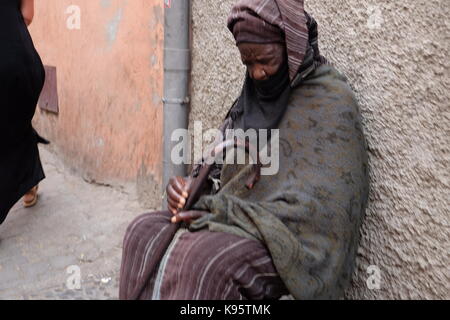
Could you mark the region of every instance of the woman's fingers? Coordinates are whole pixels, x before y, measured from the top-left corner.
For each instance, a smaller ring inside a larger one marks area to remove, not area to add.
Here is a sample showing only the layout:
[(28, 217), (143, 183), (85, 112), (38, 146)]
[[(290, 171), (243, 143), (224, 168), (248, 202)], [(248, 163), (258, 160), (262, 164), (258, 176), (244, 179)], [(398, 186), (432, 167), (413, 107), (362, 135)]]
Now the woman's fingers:
[(171, 199), (174, 203), (179, 204), (180, 204), (184, 201), (185, 203), (185, 198), (183, 198), (181, 194), (175, 190), (173, 186), (171, 185), (169, 185), (167, 189), (167, 194), (169, 199)]
[(170, 179), (166, 189), (167, 193), (168, 205), (170, 211), (175, 215), (179, 209), (183, 209), (187, 201), (188, 195), (188, 190), (190, 183), (190, 179), (185, 179), (181, 177), (174, 177)]
[(178, 203), (173, 200), (169, 197), (167, 199), (168, 203), (168, 207), (169, 211), (173, 214), (176, 214), (178, 211)]
[(175, 191), (184, 198), (188, 198), (188, 187), (187, 179), (180, 177), (174, 177), (172, 183), (173, 181), (172, 185)]
[(207, 214), (207, 212), (201, 211), (182, 211), (184, 212), (180, 212), (173, 217), (171, 221), (173, 222), (171, 223), (178, 223), (183, 221), (187, 222), (191, 222), (193, 220), (200, 218), (206, 214)]

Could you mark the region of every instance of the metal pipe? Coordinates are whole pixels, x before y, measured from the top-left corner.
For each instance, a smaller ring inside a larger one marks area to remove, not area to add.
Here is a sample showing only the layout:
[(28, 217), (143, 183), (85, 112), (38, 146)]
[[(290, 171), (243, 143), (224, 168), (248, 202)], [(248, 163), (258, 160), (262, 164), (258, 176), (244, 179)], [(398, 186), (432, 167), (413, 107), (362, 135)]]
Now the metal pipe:
[[(171, 142), (171, 135), (175, 129), (188, 129), (189, 103), (189, 85), (191, 64), (190, 43), (190, 0), (165, 0), (164, 23), (164, 74), (163, 123), (163, 190), (172, 176), (186, 176), (186, 165), (175, 165), (171, 160), (171, 153), (173, 148), (177, 142)], [(165, 205), (165, 199), (163, 199), (163, 208)], [(185, 150), (189, 150), (187, 144)]]

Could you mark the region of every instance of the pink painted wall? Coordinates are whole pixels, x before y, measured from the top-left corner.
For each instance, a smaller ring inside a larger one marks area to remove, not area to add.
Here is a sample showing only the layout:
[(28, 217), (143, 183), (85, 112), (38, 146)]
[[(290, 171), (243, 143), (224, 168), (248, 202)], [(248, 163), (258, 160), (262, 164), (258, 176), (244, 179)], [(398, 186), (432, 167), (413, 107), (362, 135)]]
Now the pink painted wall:
[[(59, 105), (59, 116), (39, 110), (35, 118), (35, 125), (42, 135), (51, 140), (53, 149), (66, 163), (89, 179), (105, 183), (120, 181), (152, 180), (155, 184), (161, 181), (162, 104), (161, 100), (163, 89), (163, 29), (164, 17), (163, 0), (47, 0), (36, 2), (35, 19), (29, 30), (45, 65), (57, 66)], [(80, 7), (80, 29), (70, 30), (67, 26), (68, 19), (74, 16), (65, 12), (71, 4)]]

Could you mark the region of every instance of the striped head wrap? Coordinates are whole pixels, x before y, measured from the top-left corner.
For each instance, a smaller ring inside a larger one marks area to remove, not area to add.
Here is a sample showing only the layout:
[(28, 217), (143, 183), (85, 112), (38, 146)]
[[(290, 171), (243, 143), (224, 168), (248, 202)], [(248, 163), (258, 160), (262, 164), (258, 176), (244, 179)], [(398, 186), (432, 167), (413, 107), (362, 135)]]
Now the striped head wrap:
[(326, 62), (324, 58), (320, 56), (319, 49), (317, 43), (317, 24), (314, 19), (307, 14), (304, 10), (304, 0), (239, 0), (234, 6), (228, 19), (228, 27), (235, 37), (237, 44), (244, 42), (259, 43), (284, 43), (287, 51), (289, 70), (290, 81), (295, 83), (299, 73), (302, 79), (313, 70), (319, 64)]

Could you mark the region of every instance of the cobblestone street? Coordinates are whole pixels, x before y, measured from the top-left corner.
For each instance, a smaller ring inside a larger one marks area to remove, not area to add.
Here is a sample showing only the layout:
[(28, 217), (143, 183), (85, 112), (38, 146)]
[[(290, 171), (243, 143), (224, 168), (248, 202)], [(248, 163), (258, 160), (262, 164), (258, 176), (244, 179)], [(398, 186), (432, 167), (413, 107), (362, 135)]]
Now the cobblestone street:
[[(40, 186), (38, 203), (34, 208), (24, 209), (20, 202), (13, 208), (4, 224), (0, 226), (0, 299), (118, 299), (118, 274), (120, 267), (122, 240), (126, 227), (134, 217), (144, 212), (132, 194), (118, 189), (87, 183), (81, 178), (69, 172), (54, 155), (42, 147), (41, 154), (47, 178)], [(71, 276), (67, 271), (71, 265), (81, 271), (81, 288), (77, 290), (68, 288), (67, 283)]]

